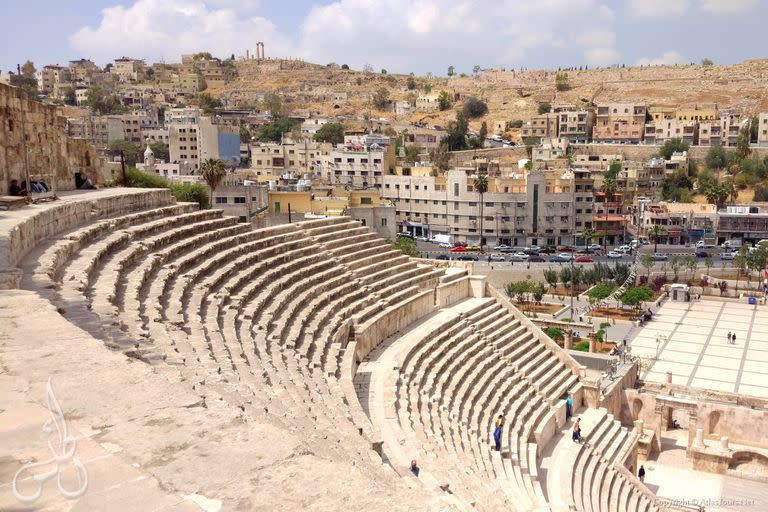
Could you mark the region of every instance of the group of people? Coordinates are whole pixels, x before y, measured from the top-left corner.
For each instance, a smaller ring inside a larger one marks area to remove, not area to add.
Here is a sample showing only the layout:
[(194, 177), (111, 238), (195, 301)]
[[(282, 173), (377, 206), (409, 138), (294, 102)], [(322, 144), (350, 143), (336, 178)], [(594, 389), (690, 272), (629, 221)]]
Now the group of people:
[(50, 191), (48, 186), (43, 180), (37, 181), (31, 180), (28, 188), (26, 180), (22, 180), (20, 184), (18, 180), (14, 179), (10, 181), (9, 192), (11, 196), (26, 196), (30, 191), (34, 193), (42, 193)]
[(736, 334), (731, 332), (728, 332), (728, 336), (727, 334), (729, 344), (736, 344)]

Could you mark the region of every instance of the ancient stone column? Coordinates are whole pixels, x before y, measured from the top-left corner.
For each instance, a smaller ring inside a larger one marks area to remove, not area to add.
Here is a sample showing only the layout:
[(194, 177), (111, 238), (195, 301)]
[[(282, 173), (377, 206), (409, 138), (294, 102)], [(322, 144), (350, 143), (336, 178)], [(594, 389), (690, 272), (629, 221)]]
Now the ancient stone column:
[(667, 371), (666, 374), (666, 383), (672, 384), (672, 373), (671, 371)]
[(704, 441), (703, 436), (704, 432), (703, 428), (697, 428), (696, 431), (695, 440), (693, 446), (696, 447), (704, 447)]
[(720, 449), (724, 451), (730, 450), (729, 449), (729, 438), (726, 436), (724, 436), (720, 438)]
[(589, 351), (590, 353), (594, 353), (595, 351), (595, 340), (591, 338), (590, 337), (589, 344)]
[(635, 420), (634, 423), (634, 430), (633, 432), (638, 435), (642, 435), (643, 433), (644, 425), (644, 421), (642, 420)]

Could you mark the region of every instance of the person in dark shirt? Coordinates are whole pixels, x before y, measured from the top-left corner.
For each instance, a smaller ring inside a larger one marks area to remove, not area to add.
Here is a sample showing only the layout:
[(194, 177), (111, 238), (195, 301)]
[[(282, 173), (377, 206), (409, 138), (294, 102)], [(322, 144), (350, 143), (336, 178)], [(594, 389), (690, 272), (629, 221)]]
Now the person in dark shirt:
[(411, 461), (410, 471), (418, 478), (420, 470), (417, 464), (417, 462), (415, 459)]
[(9, 191), (10, 195), (15, 196), (27, 196), (27, 191), (25, 187), (20, 186), (18, 180), (12, 179), (10, 184)]
[(645, 471), (644, 466), (641, 465), (639, 470), (638, 473), (639, 478), (642, 483), (644, 481)]

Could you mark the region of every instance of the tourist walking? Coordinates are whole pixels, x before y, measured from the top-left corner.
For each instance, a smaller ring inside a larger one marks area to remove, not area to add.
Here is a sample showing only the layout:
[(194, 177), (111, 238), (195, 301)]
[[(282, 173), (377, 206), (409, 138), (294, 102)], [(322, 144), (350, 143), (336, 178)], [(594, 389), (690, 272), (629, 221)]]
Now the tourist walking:
[(644, 482), (645, 472), (644, 466), (642, 465), (641, 465), (639, 470), (638, 473), (639, 478), (641, 482)]
[(415, 459), (411, 461), (410, 471), (413, 474), (418, 478), (420, 470), (417, 464), (417, 461)]
[(733, 333), (731, 339), (731, 343), (735, 345), (736, 343), (736, 333)]
[(575, 442), (580, 443), (582, 440), (580, 424), (580, 418), (577, 418), (574, 424), (572, 434), (572, 440)]
[(501, 451), (501, 439), (503, 427), (504, 426), (500, 423), (498, 421), (493, 434), (493, 437), (495, 446), (495, 450), (499, 452)]
[(731, 343), (732, 337), (732, 333), (729, 331), (727, 335), (729, 345)]

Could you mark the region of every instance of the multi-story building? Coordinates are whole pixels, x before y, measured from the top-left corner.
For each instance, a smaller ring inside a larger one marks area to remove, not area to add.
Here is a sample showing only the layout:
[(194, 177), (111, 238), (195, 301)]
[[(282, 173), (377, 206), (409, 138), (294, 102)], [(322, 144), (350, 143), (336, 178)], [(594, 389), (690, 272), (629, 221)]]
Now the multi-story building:
[(578, 109), (574, 107), (562, 106), (553, 108), (558, 117), (558, 127), (557, 134), (558, 138), (565, 139), (572, 143), (585, 143), (591, 140), (593, 135), (593, 129), (595, 122), (595, 114), (592, 110)]
[(319, 143), (305, 139), (294, 141), (287, 137), (280, 143), (254, 143), (249, 145), (250, 165), (250, 171), (259, 176), (278, 176), (287, 171), (293, 171), (313, 177), (321, 168), (322, 162), (326, 161), (332, 148), (331, 144)]
[(47, 65), (39, 72), (38, 79), (38, 86), (41, 93), (48, 94), (52, 94), (58, 84), (70, 81), (70, 76), (68, 68), (56, 64), (54, 65)]
[(719, 113), (716, 105), (701, 107), (697, 105), (696, 106), (679, 108), (675, 107), (659, 106), (652, 106), (648, 108), (648, 113), (653, 122), (658, 122), (668, 119), (674, 119), (678, 121), (690, 121), (694, 122), (713, 121), (719, 120)]
[(737, 144), (739, 134), (743, 125), (749, 121), (748, 117), (742, 118), (742, 115), (738, 113), (726, 113), (722, 113), (721, 120), (722, 145), (727, 146), (736, 146)]
[(395, 148), (388, 136), (364, 135), (359, 137), (345, 137), (345, 143), (337, 145), (331, 150), (327, 160), (322, 167), (321, 176), (328, 184), (364, 188), (369, 187), (382, 188), (382, 177), (388, 173), (394, 172), (396, 159)]
[(758, 146), (765, 147), (763, 146), (768, 146), (768, 113), (760, 113), (758, 116), (758, 136), (757, 140)]
[(414, 145), (419, 148), (419, 152), (423, 154), (433, 150), (437, 148), (444, 133), (443, 131), (439, 131), (432, 129), (414, 127), (410, 127), (407, 132), (403, 132), (403, 143), (406, 145)]
[(180, 73), (178, 76), (178, 86), (182, 93), (189, 95), (194, 95), (196, 94), (205, 88), (205, 83), (202, 77), (198, 73), (195, 72), (191, 73)]
[(593, 132), (593, 139), (598, 142), (631, 143), (638, 143), (643, 140), (647, 109), (645, 105), (631, 104), (608, 104), (597, 107), (596, 123)]
[(174, 123), (169, 125), (169, 155), (171, 163), (182, 164), (188, 164), (194, 169), (198, 169), (200, 164), (199, 151), (200, 140), (199, 125), (195, 123)]
[(96, 147), (102, 149), (106, 148), (115, 141), (121, 141), (125, 140), (125, 134), (122, 119), (118, 116), (87, 116), (76, 118), (67, 118), (67, 133), (70, 137), (86, 139)]
[(268, 203), (268, 188), (258, 182), (248, 179), (248, 177), (238, 173), (228, 173), (214, 192), (212, 198), (212, 207), (223, 210), (225, 215), (237, 217), (239, 222), (250, 222), (258, 214), (266, 211)]
[(150, 112), (146, 111), (137, 111), (129, 114), (122, 114), (118, 116), (122, 121), (126, 141), (136, 144), (141, 144), (145, 141), (144, 131), (150, 129), (156, 129), (158, 126), (158, 118)]
[(698, 124), (698, 136), (697, 138), (698, 144), (704, 146), (719, 145), (723, 143), (722, 132), (722, 127), (719, 119), (712, 121), (703, 121)]
[(186, 108), (172, 108), (165, 111), (165, 123), (169, 126), (173, 124), (198, 124), (201, 116), (201, 109), (190, 107)]
[(153, 129), (147, 129), (143, 130), (143, 135), (145, 136), (145, 140), (149, 143), (160, 142), (165, 143), (167, 146), (169, 143), (170, 137), (168, 128), (155, 128)]
[(536, 137), (541, 139), (550, 138), (554, 138), (558, 136), (558, 124), (559, 114), (555, 113), (547, 113), (534, 116), (521, 127), (521, 138)]
[(626, 242), (627, 233), (627, 224), (628, 220), (624, 212), (624, 204), (622, 192), (617, 190), (607, 195), (605, 191), (598, 191), (594, 192), (594, 200), (592, 204), (592, 229), (596, 232), (600, 234), (602, 244), (607, 246)]
[(647, 204), (640, 215), (640, 224), (641, 232), (648, 236), (656, 225), (663, 228), (662, 234), (657, 237), (659, 243), (675, 245), (686, 244), (689, 238), (688, 230), (691, 213), (686, 211), (673, 211), (668, 208), (666, 203)]
[[(575, 173), (569, 170), (515, 170), (498, 177), (489, 177), (489, 188), (482, 198), (482, 206), (473, 185), (473, 176), (462, 170), (451, 170), (444, 173), (436, 173), (429, 167), (398, 168), (395, 174), (385, 175), (382, 197), (394, 202), (399, 230), (425, 236), (440, 234), (471, 243), (497, 244), (504, 243), (511, 245), (574, 243), (577, 218), (575, 208), (577, 196), (574, 189)], [(590, 211), (580, 213), (581, 219), (589, 219), (591, 208), (584, 208)], [(591, 197), (591, 191), (582, 190), (582, 195)]]
[(120, 82), (142, 81), (145, 77), (144, 61), (125, 57), (114, 59), (114, 63), (110, 71), (113, 74), (118, 75)]
[(103, 71), (94, 63), (88, 59), (81, 59), (69, 61), (68, 69), (72, 80), (77, 81), (81, 81), (89, 83), (95, 74), (99, 74)]
[(237, 166), (240, 162), (240, 140), (239, 129), (235, 126), (215, 124), (210, 116), (201, 116), (198, 123), (188, 123), (174, 122), (168, 125), (168, 136), (169, 154), (171, 163), (188, 163), (193, 169), (198, 169), (202, 162), (211, 158), (220, 160), (229, 166)]
[(668, 140), (678, 138), (686, 142), (690, 145), (694, 145), (698, 142), (697, 138), (698, 134), (698, 121), (679, 120), (674, 118), (666, 118), (645, 125), (644, 141), (648, 144), (662, 144)]
[(765, 202), (756, 204), (736, 205), (727, 206), (717, 212), (717, 233), (719, 242), (732, 239), (738, 239), (745, 243), (754, 244), (763, 239), (768, 239), (768, 206)]
[(416, 109), (424, 111), (436, 111), (439, 107), (439, 93), (427, 93), (419, 95), (416, 100)]
[(301, 132), (304, 134), (308, 134), (312, 135), (316, 133), (320, 128), (329, 122), (328, 118), (324, 117), (311, 117), (304, 120), (301, 124)]
[(204, 81), (205, 88), (216, 87), (222, 87), (234, 79), (236, 75), (236, 70), (233, 63), (224, 63), (218, 59), (206, 60), (198, 60), (195, 66), (199, 69)]

